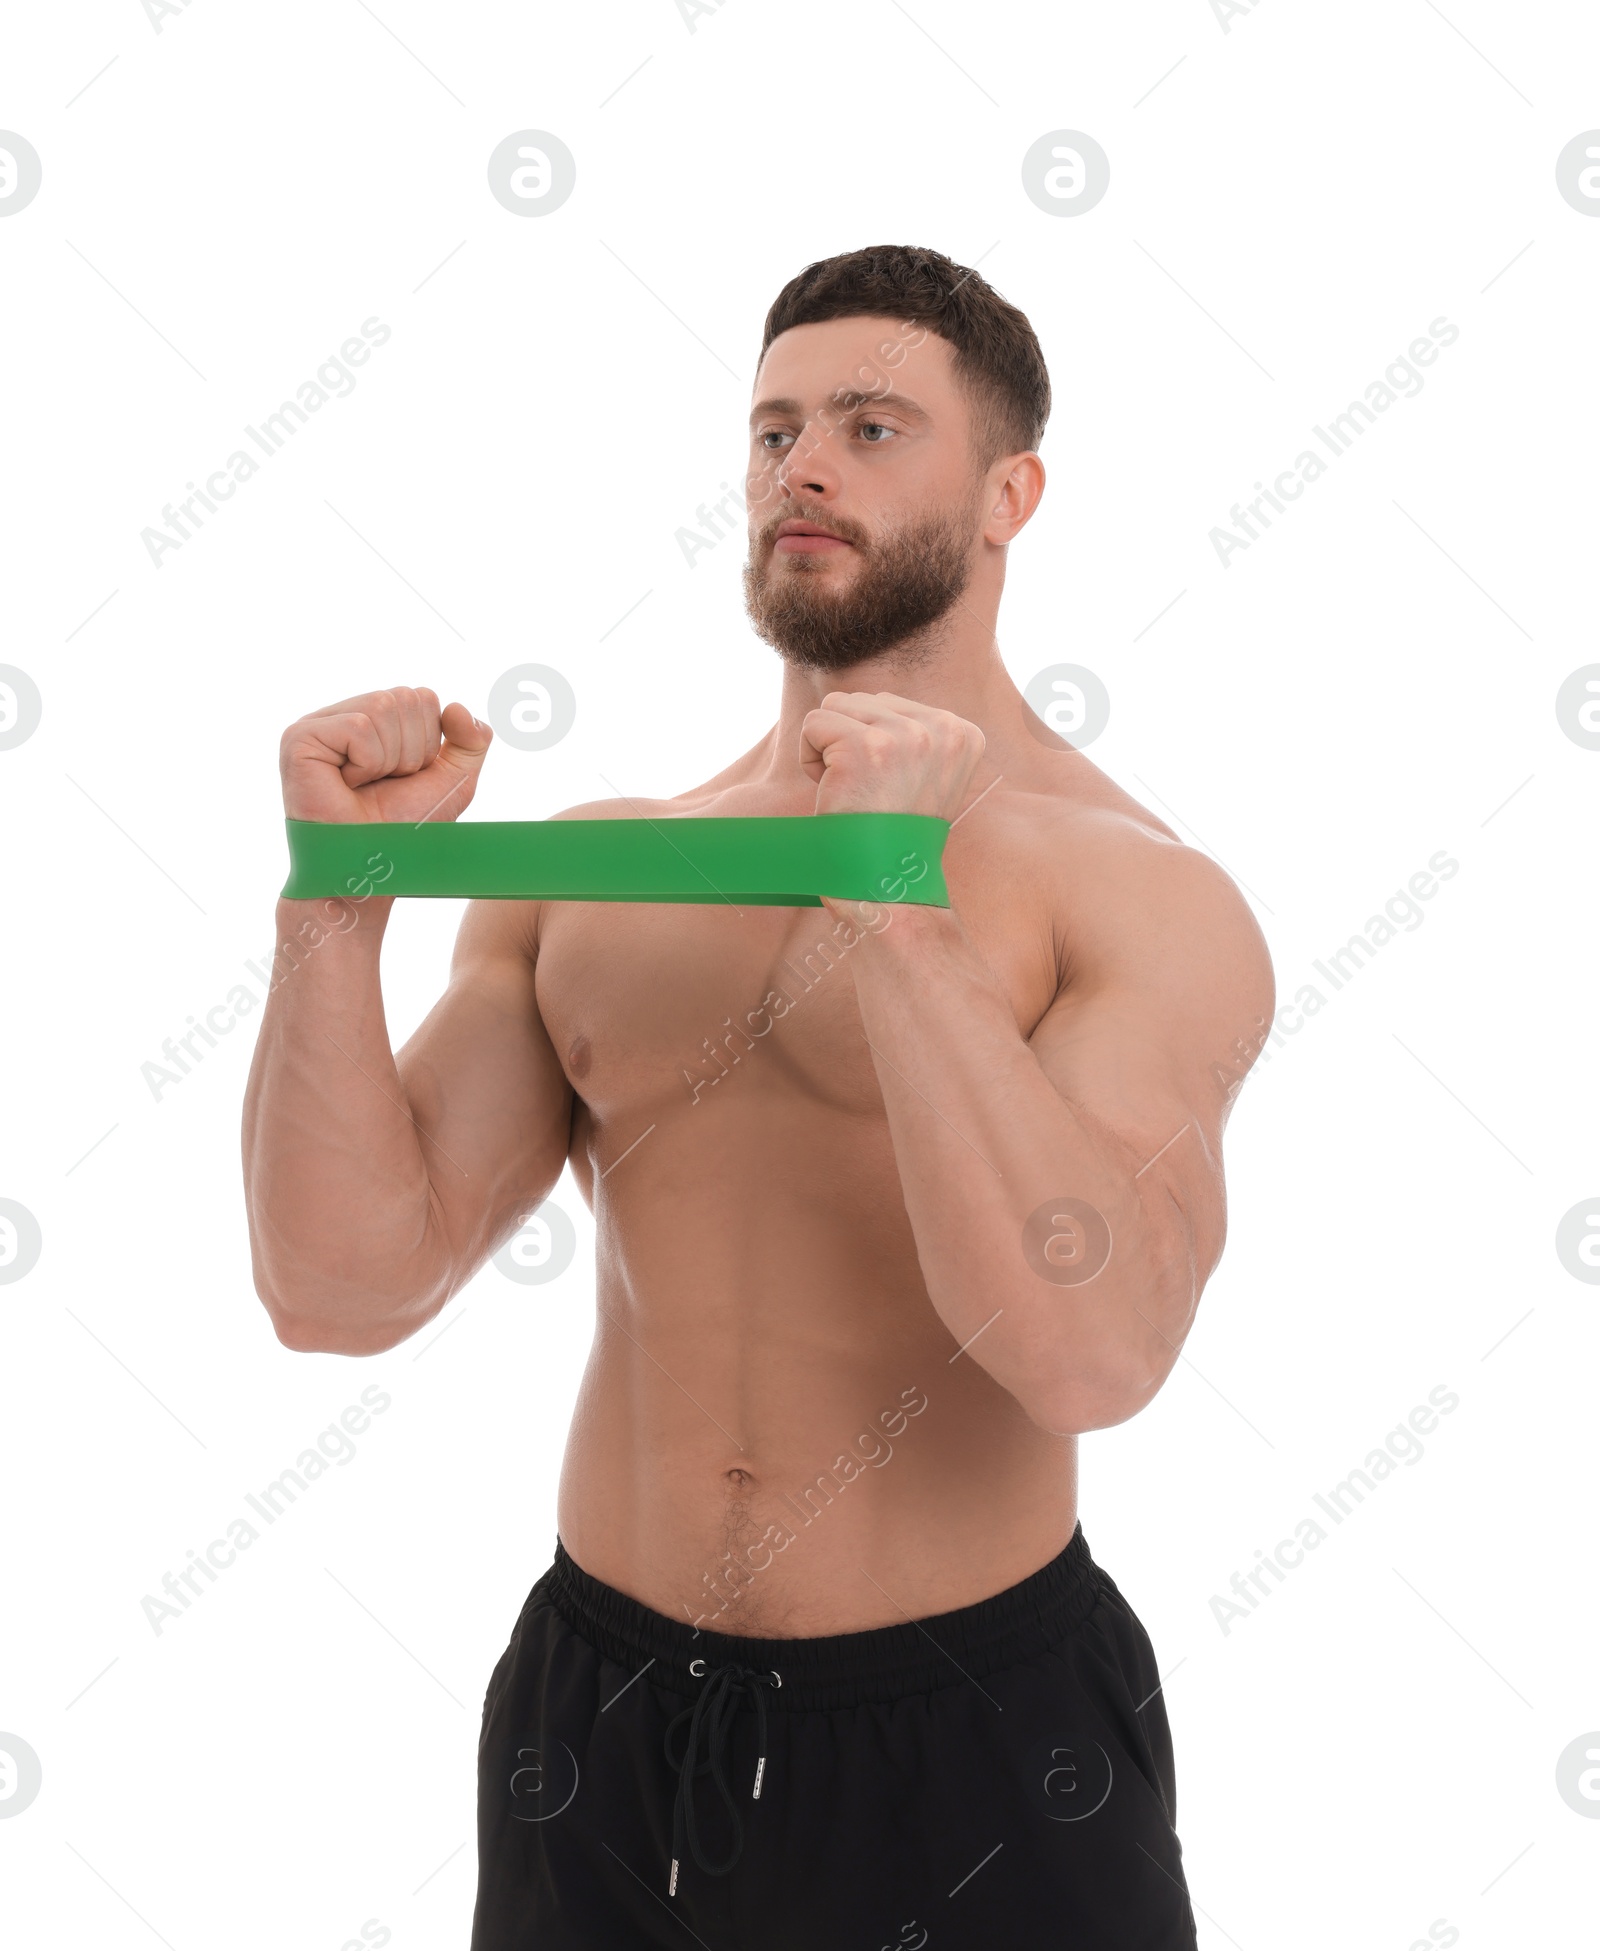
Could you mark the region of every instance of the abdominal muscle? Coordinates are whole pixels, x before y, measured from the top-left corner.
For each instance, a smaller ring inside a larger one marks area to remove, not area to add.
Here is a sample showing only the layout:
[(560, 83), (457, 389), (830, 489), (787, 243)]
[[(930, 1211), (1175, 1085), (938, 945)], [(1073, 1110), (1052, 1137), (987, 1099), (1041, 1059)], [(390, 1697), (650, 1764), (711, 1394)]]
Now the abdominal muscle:
[(648, 1141), (597, 1189), (597, 1326), (564, 1458), (557, 1517), (563, 1545), (584, 1570), (658, 1612), (711, 1631), (769, 1637), (823, 1636), (922, 1618), (977, 1602), (1027, 1577), (1067, 1544), (1076, 1520), (1076, 1439), (1043, 1432), (950, 1336), (925, 1293), (884, 1122), (834, 1117), (777, 1130), (767, 1115), (739, 1134), (719, 1119), (715, 1157), (701, 1157), (682, 1131), (652, 1156)]

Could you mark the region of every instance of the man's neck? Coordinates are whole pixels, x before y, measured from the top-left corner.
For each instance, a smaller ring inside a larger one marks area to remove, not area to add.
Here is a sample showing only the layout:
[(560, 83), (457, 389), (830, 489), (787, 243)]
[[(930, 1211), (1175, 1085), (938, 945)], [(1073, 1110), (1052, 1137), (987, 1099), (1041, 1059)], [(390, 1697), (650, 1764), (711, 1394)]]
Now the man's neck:
[(1008, 755), (1021, 751), (1026, 736), (1021, 695), (1004, 664), (992, 632), (986, 636), (977, 618), (962, 619), (970, 627), (952, 626), (938, 642), (910, 653), (898, 649), (836, 670), (818, 670), (785, 663), (780, 713), (768, 742), (766, 758), (770, 778), (788, 781), (797, 773), (802, 721), (831, 691), (882, 692), (951, 712), (978, 726), (986, 736), (986, 751), (974, 780), (978, 791), (1007, 769)]

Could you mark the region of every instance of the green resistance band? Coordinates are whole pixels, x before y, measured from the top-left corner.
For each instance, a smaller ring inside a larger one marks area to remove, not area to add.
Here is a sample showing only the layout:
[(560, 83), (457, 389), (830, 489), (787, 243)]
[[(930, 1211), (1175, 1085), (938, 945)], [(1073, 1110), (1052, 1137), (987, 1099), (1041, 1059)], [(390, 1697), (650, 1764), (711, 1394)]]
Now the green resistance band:
[(286, 820), (291, 867), (283, 898), (392, 896), (819, 907), (821, 897), (949, 907), (941, 857), (950, 823), (937, 817), (894, 813), (844, 813), (820, 816), (437, 823), (329, 823)]

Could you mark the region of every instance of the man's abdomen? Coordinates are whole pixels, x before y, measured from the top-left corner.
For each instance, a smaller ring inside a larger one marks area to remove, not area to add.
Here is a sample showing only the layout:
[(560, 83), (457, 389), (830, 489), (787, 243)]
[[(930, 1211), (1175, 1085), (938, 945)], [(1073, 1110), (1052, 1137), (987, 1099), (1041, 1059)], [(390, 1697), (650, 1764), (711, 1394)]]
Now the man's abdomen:
[(955, 1348), (920, 1287), (893, 1293), (844, 1284), (837, 1267), (814, 1288), (775, 1269), (748, 1298), (727, 1293), (641, 1307), (603, 1282), (597, 1334), (564, 1461), (558, 1519), (563, 1542), (595, 1576), (659, 1612), (714, 1631), (783, 1637), (854, 1631), (967, 1606), (1024, 1578), (1065, 1547), (1076, 1521), (1076, 1440), (1039, 1430), (1010, 1395)]

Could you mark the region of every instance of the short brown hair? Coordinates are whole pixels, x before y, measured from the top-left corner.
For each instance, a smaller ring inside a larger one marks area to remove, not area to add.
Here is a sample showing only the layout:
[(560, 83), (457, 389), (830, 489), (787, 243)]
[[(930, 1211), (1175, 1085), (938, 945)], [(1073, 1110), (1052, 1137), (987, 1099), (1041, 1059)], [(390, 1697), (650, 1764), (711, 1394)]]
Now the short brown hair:
[(796, 326), (852, 316), (885, 316), (925, 326), (953, 346), (953, 371), (972, 402), (974, 458), (981, 473), (1004, 455), (1038, 448), (1051, 408), (1051, 387), (1040, 344), (1026, 316), (1002, 297), (978, 273), (929, 248), (885, 245), (867, 247), (811, 263), (782, 289), (765, 318), (761, 356), (781, 333)]

